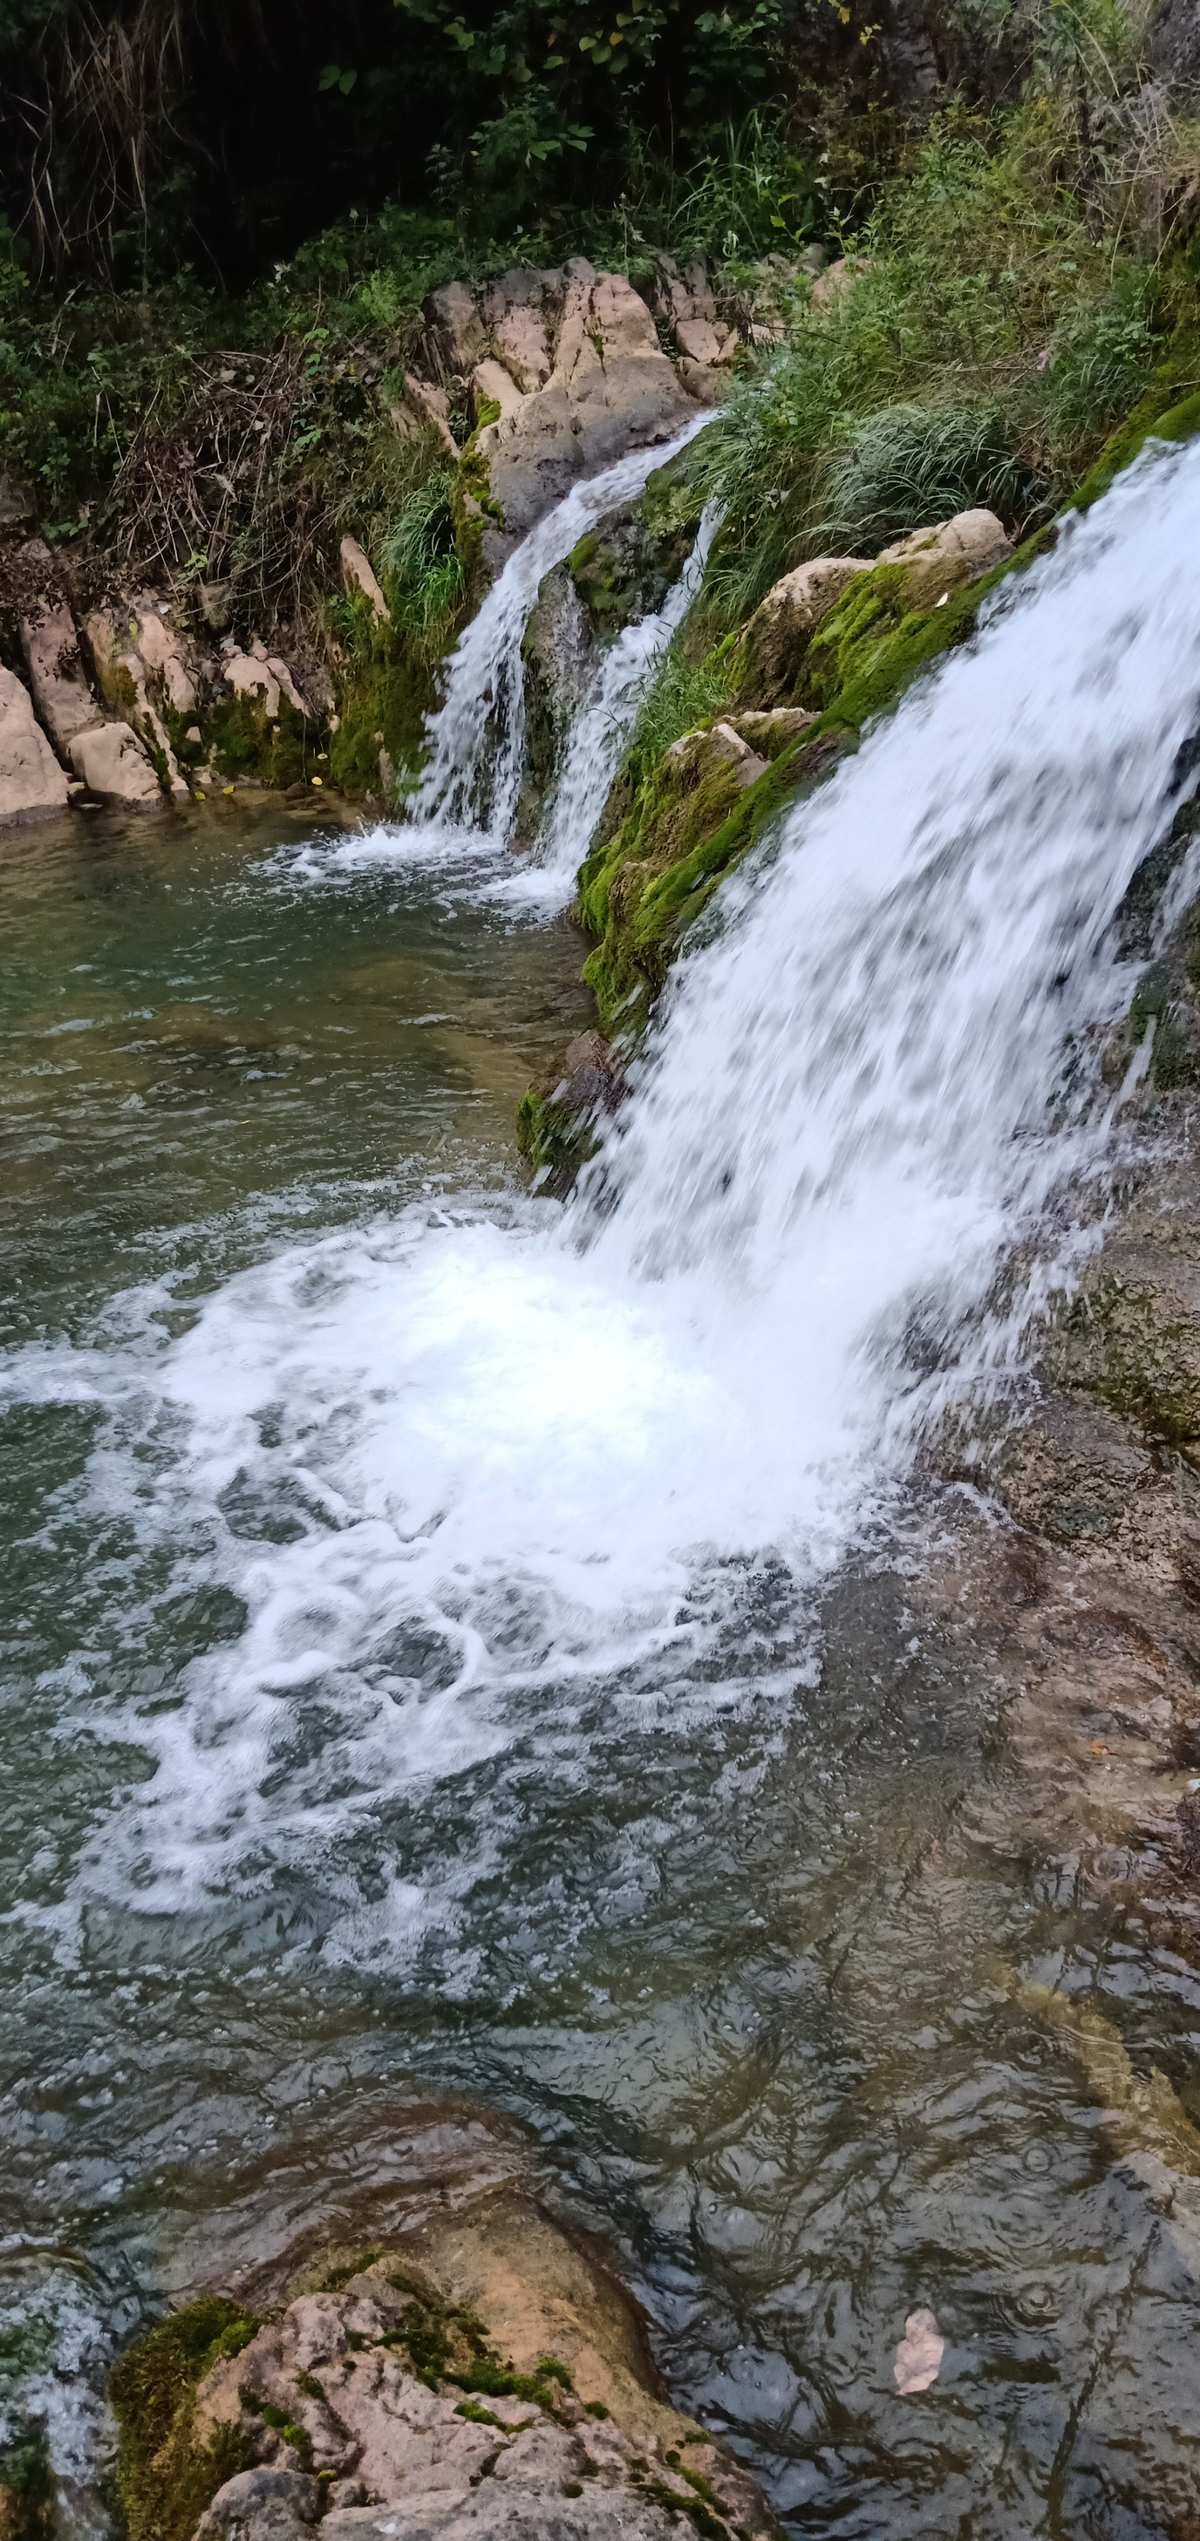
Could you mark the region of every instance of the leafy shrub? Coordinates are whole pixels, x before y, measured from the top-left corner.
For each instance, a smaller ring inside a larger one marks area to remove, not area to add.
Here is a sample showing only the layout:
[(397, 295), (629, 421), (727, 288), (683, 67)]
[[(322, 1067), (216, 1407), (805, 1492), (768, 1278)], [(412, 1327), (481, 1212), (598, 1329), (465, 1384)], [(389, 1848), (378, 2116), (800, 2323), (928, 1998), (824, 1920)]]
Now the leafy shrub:
[(1152, 320), (1152, 277), (1135, 267), (1117, 276), (1107, 295), (1068, 311), (1054, 332), (1045, 373), (1045, 428), (1053, 447), (1073, 456), (1089, 456), (1099, 433), (1112, 425), (1135, 403), (1155, 360), (1155, 332)]

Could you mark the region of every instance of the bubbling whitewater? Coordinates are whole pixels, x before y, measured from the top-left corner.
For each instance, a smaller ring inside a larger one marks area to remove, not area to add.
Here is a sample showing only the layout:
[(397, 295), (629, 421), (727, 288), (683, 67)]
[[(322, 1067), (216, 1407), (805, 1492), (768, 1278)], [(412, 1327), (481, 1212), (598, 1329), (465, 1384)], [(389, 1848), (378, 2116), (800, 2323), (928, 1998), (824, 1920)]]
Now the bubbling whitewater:
[[(1178, 564), (1200, 542), (1200, 451), (1158, 456), (1121, 483), (993, 612), (972, 648), (951, 658), (725, 888), (710, 941), (686, 960), (621, 1113), (573, 1204), (449, 1202), (286, 1248), (209, 1296), (180, 1338), (167, 1332), (161, 1295), (128, 1299), (129, 1346), (24, 1354), (7, 1383), (34, 1400), (90, 1400), (103, 1424), (89, 1484), (97, 1506), (159, 1532), (180, 1590), (221, 1584), (242, 1604), (244, 1628), (191, 1665), (173, 1703), (80, 1714), (93, 1735), (136, 1745), (153, 1769), (84, 1849), (63, 1930), (92, 1903), (172, 1912), (271, 1880), (280, 1864), (338, 1853), (350, 1828), (531, 1736), (585, 1761), (587, 1704), (670, 1702), (698, 1655), (736, 1649), (763, 1575), (790, 1582), (786, 1687), (803, 1664), (805, 1601), (889, 1504), (927, 1420), (1017, 1364), (1031, 1312), (1077, 1259), (1113, 1154), (1113, 1102), (1099, 1082), (1099, 1045), (1130, 993), (1112, 925), (1133, 872), (1162, 833), (1200, 696), (1200, 592)], [(392, 1870), (364, 1928), (352, 1890), (337, 1949), (398, 1952), (430, 1915), (453, 1916), (453, 1880), (436, 1905)], [(995, 1304), (996, 1277), (1017, 1245), (1026, 1261), (1020, 1291)], [(475, 732), (459, 769), (465, 799), (474, 781)], [(733, 1661), (712, 1701), (737, 1699)]]

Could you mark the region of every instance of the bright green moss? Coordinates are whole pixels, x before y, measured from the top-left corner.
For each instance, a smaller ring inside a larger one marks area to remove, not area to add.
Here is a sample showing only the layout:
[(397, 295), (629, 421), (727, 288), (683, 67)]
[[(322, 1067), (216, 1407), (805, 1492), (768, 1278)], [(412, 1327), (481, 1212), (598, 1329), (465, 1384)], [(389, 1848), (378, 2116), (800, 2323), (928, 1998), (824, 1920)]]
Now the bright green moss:
[(257, 2443), (252, 2429), (244, 2425), (222, 2427), (202, 2443), (195, 2437), (194, 2395), (213, 2363), (245, 2346), (258, 2325), (242, 2308), (222, 2297), (207, 2297), (169, 2316), (128, 2349), (113, 2370), (109, 2392), (119, 2428), (117, 2486), (129, 2541), (187, 2541), (203, 2512), (224, 2481), (254, 2462)]
[(231, 779), (241, 776), (253, 777), (265, 785), (282, 790), (307, 778), (317, 745), (307, 719), (283, 696), (274, 720), (268, 717), (263, 699), (245, 695), (229, 695), (216, 706), (209, 717), (207, 757), (216, 770)]

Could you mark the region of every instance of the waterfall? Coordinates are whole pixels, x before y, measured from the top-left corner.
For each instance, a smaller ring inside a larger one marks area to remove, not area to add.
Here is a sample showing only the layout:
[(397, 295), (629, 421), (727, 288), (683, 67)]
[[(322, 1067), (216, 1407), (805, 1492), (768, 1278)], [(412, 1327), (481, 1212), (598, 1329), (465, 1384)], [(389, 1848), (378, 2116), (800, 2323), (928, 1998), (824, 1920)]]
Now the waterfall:
[(447, 667), (445, 700), (427, 723), (429, 758), (411, 809), (417, 823), (485, 826), (498, 846), (508, 845), (514, 829), (524, 766), (525, 707), (522, 644), (528, 619), (544, 577), (564, 561), (589, 529), (638, 499), (650, 475), (677, 455), (712, 418), (702, 412), (668, 445), (637, 450), (576, 487), (530, 531), (511, 556), (460, 639)]
[[(132, 1338), (29, 1365), (33, 1399), (83, 1388), (101, 1426), (92, 1482), (99, 1506), (168, 1512), (185, 1583), (194, 1543), (245, 1619), (188, 1668), (177, 1698), (106, 1708), (98, 1735), (135, 1744), (150, 1761), (80, 1861), (72, 1902), (145, 1915), (200, 1904), (330, 1853), (343, 1952), (394, 1956), (430, 1915), (442, 1927), (491, 1851), (500, 1811), (526, 1809), (541, 1747), (583, 1782), (597, 1707), (736, 1701), (740, 1685), (797, 1681), (808, 1597), (895, 1500), (925, 1422), (1018, 1364), (1033, 1308), (1076, 1264), (1114, 1159), (1114, 1104), (1099, 1059), (1133, 983), (1113, 925), (1134, 871), (1163, 832), (1200, 704), (1200, 584), (1180, 563), (1200, 548), (1200, 446), (1152, 456), (1060, 535), (1056, 550), (995, 600), (974, 642), (948, 657), (717, 896), (707, 941), (687, 953), (594, 1168), (565, 1212), (533, 1199), (435, 1201), (278, 1248), (205, 1298), (181, 1333), (157, 1293), (127, 1306)], [(385, 1845), (363, 1888), (345, 1864), (348, 1829), (363, 1838), (446, 1783), (454, 1856), (422, 1855), (433, 1902)], [(446, 753), (487, 648), (477, 630), (461, 651), (442, 727)], [(482, 615), (516, 661), (516, 599), (497, 588)], [(536, 579), (569, 540), (562, 518), (536, 559)], [(265, 1516), (242, 1533), (223, 1516), (230, 1497)], [(510, 749), (497, 800), (510, 799), (517, 762)], [(464, 800), (484, 752), (458, 769)]]
[(559, 774), (548, 808), (539, 845), (539, 861), (550, 873), (572, 880), (592, 841), (637, 715), (661, 658), (699, 590), (719, 517), (714, 507), (707, 508), (685, 568), (659, 610), (627, 626), (601, 656), (593, 680), (568, 733)]
[[(784, 1466), (784, 1506), (858, 1440), (874, 1456), (972, 1380), (1014, 1363), (1029, 1314), (1082, 1239), (1053, 1217), (1077, 1178), (1104, 1174), (1113, 1159), (1113, 1106), (1098, 1073), (1104, 1035), (1127, 1005), (1132, 979), (1115, 952), (1113, 920), (1136, 867), (1165, 830), (1180, 751), (1200, 719), (1200, 592), (1177, 564), (1200, 534), (1200, 447), (1144, 461), (1089, 513), (1066, 522), (1054, 552), (998, 596), (974, 645), (949, 657), (815, 796), (794, 806), (771, 845), (722, 897), (719, 934), (687, 962), (599, 1164), (605, 1201), (592, 1264), (609, 1276), (680, 1284), (701, 1303), (706, 1349)], [(1032, 1245), (1035, 1259), (1019, 1290), (982, 1312), (1002, 1260)], [(914, 1314), (943, 1365), (934, 1387), (918, 1385), (908, 1346)]]

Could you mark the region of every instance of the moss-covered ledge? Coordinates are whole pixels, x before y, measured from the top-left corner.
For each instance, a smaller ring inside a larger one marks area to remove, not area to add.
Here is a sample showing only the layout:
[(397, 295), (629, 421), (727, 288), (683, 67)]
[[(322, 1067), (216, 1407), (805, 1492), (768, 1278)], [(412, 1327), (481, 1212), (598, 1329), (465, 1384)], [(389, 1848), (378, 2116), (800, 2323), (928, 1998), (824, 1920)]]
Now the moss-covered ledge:
[(679, 945), (723, 876), (736, 866), (789, 806), (823, 779), (876, 719), (892, 710), (923, 671), (970, 638), (989, 595), (1053, 543), (1058, 519), (1095, 501), (1150, 440), (1183, 441), (1200, 429), (1200, 348), (1189, 339), (1175, 347), (1136, 409), (1114, 434), (1063, 512), (1028, 537), (1012, 555), (935, 607), (915, 610), (906, 605), (903, 571), (883, 563), (856, 577), (811, 638), (805, 664), (804, 701), (818, 710), (818, 720), (733, 801), (718, 794), (695, 805), (684, 827), (662, 766), (644, 779), (621, 826), (593, 848), (579, 874), (579, 915), (596, 943), (584, 971), (605, 1029), (637, 1030), (661, 986)]

